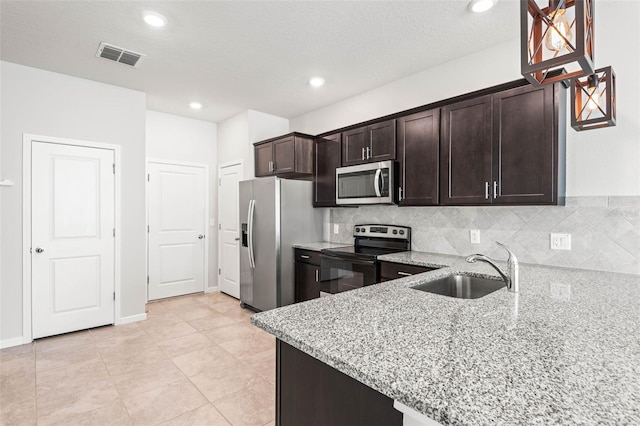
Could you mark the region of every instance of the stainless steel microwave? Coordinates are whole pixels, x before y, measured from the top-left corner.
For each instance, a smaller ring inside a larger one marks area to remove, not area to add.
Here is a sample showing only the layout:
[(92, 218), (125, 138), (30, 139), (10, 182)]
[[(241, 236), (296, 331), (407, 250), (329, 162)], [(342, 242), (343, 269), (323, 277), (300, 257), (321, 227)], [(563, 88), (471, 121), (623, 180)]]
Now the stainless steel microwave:
[(393, 204), (394, 184), (394, 161), (384, 161), (353, 166), (341, 167), (336, 169), (336, 204), (341, 205), (382, 204)]

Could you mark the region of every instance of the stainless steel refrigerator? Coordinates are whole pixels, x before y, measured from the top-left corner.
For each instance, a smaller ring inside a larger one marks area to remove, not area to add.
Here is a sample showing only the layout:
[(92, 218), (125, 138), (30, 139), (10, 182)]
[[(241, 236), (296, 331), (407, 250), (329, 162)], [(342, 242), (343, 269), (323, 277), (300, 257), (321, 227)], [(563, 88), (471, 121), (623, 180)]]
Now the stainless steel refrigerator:
[(257, 311), (264, 311), (293, 303), (295, 296), (294, 273), (294, 250), (291, 244), (309, 242), (322, 241), (322, 209), (313, 209), (312, 204), (312, 182), (269, 177), (239, 182), (239, 210), (241, 229), (240, 260), (240, 298), (242, 305)]

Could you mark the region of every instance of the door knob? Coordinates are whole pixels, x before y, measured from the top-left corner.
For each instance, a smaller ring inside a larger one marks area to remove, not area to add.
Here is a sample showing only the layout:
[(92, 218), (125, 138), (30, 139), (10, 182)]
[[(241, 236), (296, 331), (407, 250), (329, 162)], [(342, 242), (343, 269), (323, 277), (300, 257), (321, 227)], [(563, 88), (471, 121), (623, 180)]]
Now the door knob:
[(38, 247), (35, 249), (36, 253), (40, 253), (44, 252), (44, 249), (42, 248)]
[(206, 237), (202, 234), (199, 234), (198, 237), (198, 239), (203, 239)]

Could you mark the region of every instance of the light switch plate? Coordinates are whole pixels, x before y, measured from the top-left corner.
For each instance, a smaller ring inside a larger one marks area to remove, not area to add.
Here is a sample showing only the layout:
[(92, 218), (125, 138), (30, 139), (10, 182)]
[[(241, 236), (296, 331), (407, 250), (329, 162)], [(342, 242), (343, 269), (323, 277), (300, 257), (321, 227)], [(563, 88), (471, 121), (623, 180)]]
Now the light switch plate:
[(480, 244), (481, 240), (480, 239), (480, 230), (472, 229), (470, 229), (469, 234), (470, 242), (473, 244)]
[(557, 233), (550, 233), (550, 248), (553, 250), (571, 250), (571, 234)]

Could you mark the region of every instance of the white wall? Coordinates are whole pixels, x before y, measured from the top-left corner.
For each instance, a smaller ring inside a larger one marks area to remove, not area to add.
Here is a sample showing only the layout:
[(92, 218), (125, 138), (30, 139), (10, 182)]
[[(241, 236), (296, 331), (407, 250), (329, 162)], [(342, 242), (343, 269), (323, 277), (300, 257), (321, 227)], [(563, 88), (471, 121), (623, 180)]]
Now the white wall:
[(121, 313), (123, 317), (144, 314), (146, 301), (145, 210), (144, 164), (145, 160), (145, 97), (144, 93), (10, 63), (2, 61), (0, 65), (1, 111), (1, 169), (4, 177), (15, 180), (16, 186), (0, 189), (1, 207), (0, 229), (2, 234), (0, 245), (2, 250), (0, 284), (1, 299), (0, 326), (0, 341), (8, 341), (22, 336), (22, 256), (27, 247), (22, 247), (22, 136), (27, 133), (121, 145), (122, 200), (122, 226)]
[(249, 111), (245, 111), (218, 123), (217, 146), (218, 160), (219, 164), (223, 164), (239, 160), (243, 161), (243, 169), (244, 179), (249, 179), (254, 176), (254, 165), (253, 148), (249, 143)]
[(217, 244), (217, 125), (210, 122), (192, 119), (154, 111), (146, 111), (146, 153), (148, 159), (159, 159), (182, 162), (207, 164), (209, 168), (209, 197), (208, 244), (209, 254), (208, 259), (209, 271), (207, 287), (217, 287), (218, 252)]
[[(615, 195), (640, 195), (640, 77), (640, 56), (638, 50), (640, 31), (637, 23), (640, 18), (640, 2), (610, 1), (597, 3), (596, 18), (596, 37), (595, 58), (597, 67), (613, 66), (617, 76), (617, 109), (618, 125), (613, 128), (577, 132), (569, 127), (567, 131), (567, 196)], [(292, 130), (313, 134), (317, 134), (498, 84), (522, 78), (520, 71), (520, 53), (519, 40), (511, 40), (502, 44), (441, 65), (290, 120)]]

